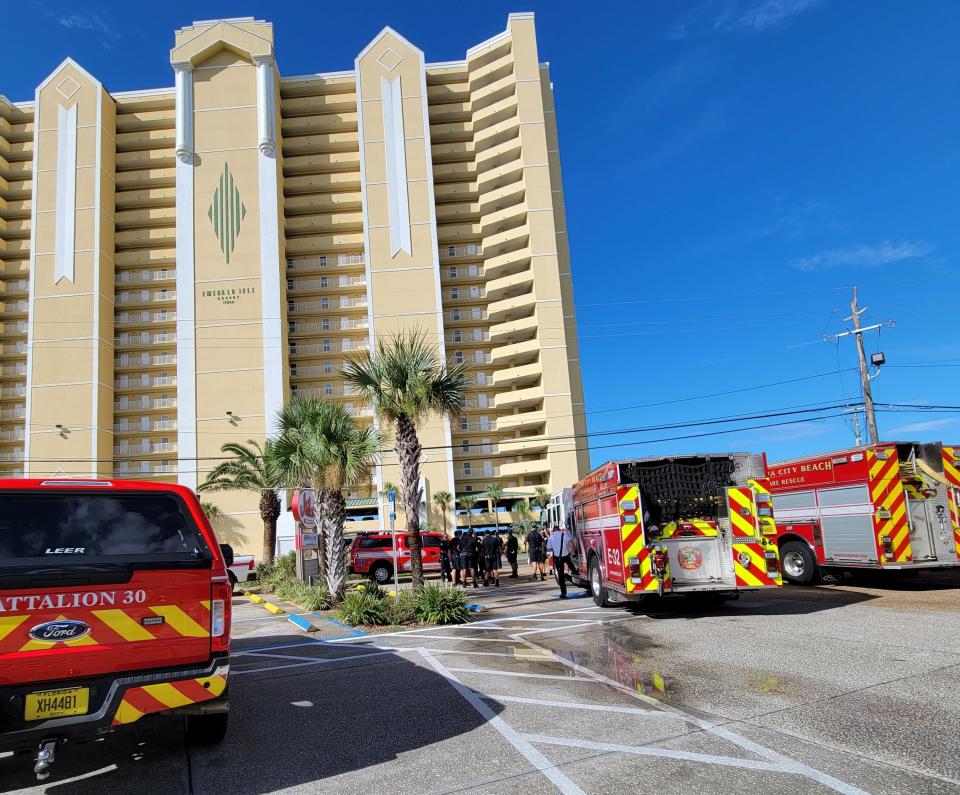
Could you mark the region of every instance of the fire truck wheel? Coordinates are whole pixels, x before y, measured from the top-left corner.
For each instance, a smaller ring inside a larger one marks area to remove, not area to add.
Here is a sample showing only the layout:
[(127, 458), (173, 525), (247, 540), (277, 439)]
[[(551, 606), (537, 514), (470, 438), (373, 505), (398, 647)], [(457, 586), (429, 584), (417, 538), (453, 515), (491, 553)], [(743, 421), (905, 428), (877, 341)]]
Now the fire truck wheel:
[(377, 562), (370, 568), (370, 576), (373, 581), (381, 585), (388, 583), (392, 577), (393, 571), (389, 563), (385, 562)]
[(801, 542), (792, 541), (783, 545), (780, 551), (782, 572), (788, 581), (799, 584), (809, 584), (814, 582), (818, 575), (818, 569), (816, 559), (808, 546)]
[(229, 713), (219, 713), (203, 715), (188, 715), (186, 728), (188, 741), (192, 745), (214, 745), (220, 743), (227, 733)]
[(608, 607), (610, 603), (607, 590), (603, 585), (603, 581), (602, 574), (598, 558), (594, 557), (590, 562), (589, 571), (589, 589), (595, 603), (600, 607)]

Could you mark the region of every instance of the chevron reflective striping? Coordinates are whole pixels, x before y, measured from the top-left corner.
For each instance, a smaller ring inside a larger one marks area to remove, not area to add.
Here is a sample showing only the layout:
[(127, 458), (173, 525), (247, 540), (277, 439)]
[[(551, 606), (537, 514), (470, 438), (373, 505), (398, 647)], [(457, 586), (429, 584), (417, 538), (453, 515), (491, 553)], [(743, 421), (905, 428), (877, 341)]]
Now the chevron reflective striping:
[(26, 615), (17, 615), (11, 616), (0, 616), (0, 642), (22, 624), (30, 616)]
[(152, 697), (169, 708), (175, 708), (194, 703), (193, 699), (188, 697), (176, 687), (169, 683), (161, 683), (163, 684), (148, 685), (144, 686), (143, 690)]
[[(775, 575), (767, 572), (764, 546), (759, 543), (753, 544), (733, 544), (735, 577), (738, 586), (759, 587), (776, 587), (782, 584), (781, 576), (778, 571)], [(748, 565), (743, 565), (740, 560), (741, 553), (749, 558)]]
[(154, 640), (155, 636), (148, 631), (121, 609), (111, 609), (109, 610), (94, 610), (92, 614), (96, 616), (114, 632), (125, 640), (131, 642), (149, 640)]
[(186, 637), (209, 637), (209, 631), (198, 623), (180, 608), (174, 605), (164, 605), (166, 606), (150, 607), (153, 613), (164, 618), (166, 623), (182, 635)]
[(728, 500), (728, 513), (731, 523), (732, 532), (735, 537), (749, 537), (756, 536), (757, 532), (755, 521), (755, 513), (752, 494), (750, 488), (727, 488)]
[(960, 448), (952, 447), (943, 447), (942, 450), (943, 457), (944, 473), (947, 480), (953, 486), (960, 487)]
[[(906, 498), (895, 447), (879, 450), (867, 450), (870, 495), (874, 508), (875, 540), (878, 560), (883, 564), (911, 562), (912, 554), (906, 512)], [(886, 558), (883, 547), (884, 537), (890, 538), (893, 548), (892, 558)]]
[[(43, 650), (51, 649), (58, 646), (70, 648), (84, 646), (99, 645), (91, 633), (73, 640), (65, 641), (45, 641), (31, 640), (19, 648), (20, 652)], [(67, 620), (66, 616), (60, 614), (54, 621), (63, 621)]]
[(145, 715), (160, 712), (214, 699), (222, 695), (226, 691), (227, 677), (220, 675), (148, 685), (131, 688), (126, 691), (113, 718), (113, 725), (120, 725), (135, 722)]

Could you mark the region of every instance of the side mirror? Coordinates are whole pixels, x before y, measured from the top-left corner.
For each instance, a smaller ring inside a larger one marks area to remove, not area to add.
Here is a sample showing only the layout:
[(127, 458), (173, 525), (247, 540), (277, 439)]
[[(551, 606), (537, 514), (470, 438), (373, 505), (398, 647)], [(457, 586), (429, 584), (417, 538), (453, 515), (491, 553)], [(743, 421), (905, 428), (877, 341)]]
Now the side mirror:
[(225, 564), (228, 568), (234, 564), (234, 551), (231, 545), (227, 544), (220, 544), (220, 550), (225, 560)]

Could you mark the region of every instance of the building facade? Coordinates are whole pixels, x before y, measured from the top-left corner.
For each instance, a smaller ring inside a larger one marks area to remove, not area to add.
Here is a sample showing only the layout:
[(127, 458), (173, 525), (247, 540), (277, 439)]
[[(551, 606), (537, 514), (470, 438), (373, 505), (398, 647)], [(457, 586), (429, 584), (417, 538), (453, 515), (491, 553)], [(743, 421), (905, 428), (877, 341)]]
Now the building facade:
[[(375, 422), (370, 409), (344, 385), (340, 372), (345, 358), (402, 329), (417, 328), (435, 340), (442, 357), (471, 364), (469, 397), (462, 416), (451, 423), (434, 418), (421, 430), (427, 498), (441, 489), (461, 497), (499, 481), (510, 500), (572, 483), (587, 467), (583, 400), (555, 116), (548, 66), (539, 60), (532, 14), (512, 14), (504, 32), (470, 49), (461, 61), (428, 64), (418, 48), (387, 27), (357, 56), (351, 70), (286, 77), (277, 71), (271, 24), (251, 19), (201, 21), (177, 31), (171, 53), (173, 87), (113, 93), (70, 58), (40, 84), (31, 103), (0, 100), (0, 345), (0, 473), (172, 479), (195, 488), (219, 459), (223, 442), (261, 440), (273, 432), (276, 413), (291, 394), (313, 394), (341, 401), (362, 422)], [(220, 532), (241, 549), (259, 550), (261, 531), (255, 495), (221, 494), (213, 498), (225, 515)], [(394, 457), (387, 451), (370, 484), (354, 488), (349, 505), (359, 528), (379, 523), (380, 485), (400, 480)]]

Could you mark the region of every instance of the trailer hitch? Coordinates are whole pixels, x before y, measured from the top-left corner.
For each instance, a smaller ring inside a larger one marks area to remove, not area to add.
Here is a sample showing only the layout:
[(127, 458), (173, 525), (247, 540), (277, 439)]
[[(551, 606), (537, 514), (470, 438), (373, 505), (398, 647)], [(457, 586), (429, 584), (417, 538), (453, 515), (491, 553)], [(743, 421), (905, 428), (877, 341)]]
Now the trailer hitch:
[(34, 771), (38, 781), (46, 780), (50, 774), (48, 770), (55, 760), (57, 745), (57, 740), (44, 740), (40, 745), (35, 764)]

